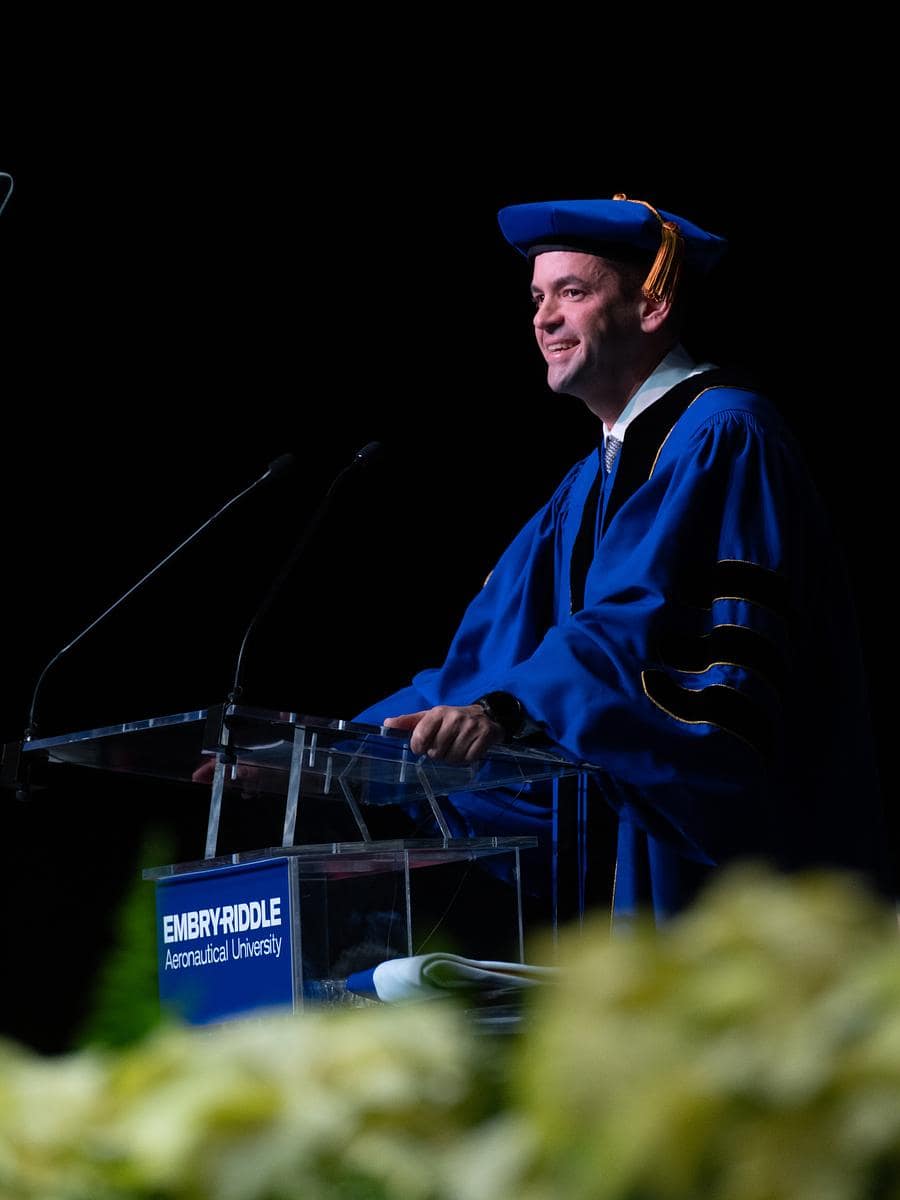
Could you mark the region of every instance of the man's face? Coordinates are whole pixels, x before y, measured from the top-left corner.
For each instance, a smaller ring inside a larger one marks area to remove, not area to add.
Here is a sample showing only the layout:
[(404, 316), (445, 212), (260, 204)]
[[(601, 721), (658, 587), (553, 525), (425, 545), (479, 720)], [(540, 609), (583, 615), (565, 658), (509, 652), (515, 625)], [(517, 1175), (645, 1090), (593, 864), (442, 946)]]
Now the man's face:
[(534, 325), (537, 341), (548, 367), (548, 385), (554, 392), (570, 394), (588, 401), (613, 385), (628, 369), (636, 353), (641, 334), (639, 288), (612, 263), (596, 256), (568, 251), (548, 251), (535, 257), (531, 290), (536, 307)]

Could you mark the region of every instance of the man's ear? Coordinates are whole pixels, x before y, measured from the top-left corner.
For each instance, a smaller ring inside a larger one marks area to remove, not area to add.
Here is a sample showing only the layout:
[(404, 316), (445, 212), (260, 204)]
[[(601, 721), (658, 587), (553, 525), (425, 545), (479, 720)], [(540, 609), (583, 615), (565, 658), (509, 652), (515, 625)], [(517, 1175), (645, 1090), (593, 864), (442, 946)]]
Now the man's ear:
[(652, 333), (660, 329), (668, 318), (672, 307), (671, 298), (655, 300), (642, 295), (640, 304), (641, 327), (643, 332)]

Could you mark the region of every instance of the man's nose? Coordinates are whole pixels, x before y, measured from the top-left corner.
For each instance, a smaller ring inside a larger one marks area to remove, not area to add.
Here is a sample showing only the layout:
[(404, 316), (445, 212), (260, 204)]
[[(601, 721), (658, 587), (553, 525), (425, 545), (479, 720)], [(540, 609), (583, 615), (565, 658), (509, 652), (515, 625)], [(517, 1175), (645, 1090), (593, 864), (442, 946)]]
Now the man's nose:
[(561, 322), (558, 307), (554, 300), (549, 297), (544, 297), (538, 306), (533, 320), (534, 328), (540, 330), (550, 330), (556, 328)]

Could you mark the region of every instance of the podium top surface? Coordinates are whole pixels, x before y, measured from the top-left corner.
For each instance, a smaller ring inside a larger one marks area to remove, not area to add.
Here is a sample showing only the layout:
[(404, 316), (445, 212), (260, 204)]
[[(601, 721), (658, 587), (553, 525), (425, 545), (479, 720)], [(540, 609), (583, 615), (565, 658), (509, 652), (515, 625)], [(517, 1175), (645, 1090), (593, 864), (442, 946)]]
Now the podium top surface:
[(226, 757), (226, 786), (286, 796), (292, 770), (301, 776), (300, 794), (345, 798), (349, 788), (361, 802), (384, 803), (498, 787), (510, 787), (571, 774), (588, 768), (553, 753), (520, 745), (495, 747), (479, 762), (469, 765), (450, 764), (411, 754), (407, 734), (375, 726), (229, 704), (28, 741), (21, 746), (22, 756), (38, 755), (60, 762), (175, 781), (190, 781), (200, 771), (200, 782), (210, 782), (204, 771), (223, 751)]

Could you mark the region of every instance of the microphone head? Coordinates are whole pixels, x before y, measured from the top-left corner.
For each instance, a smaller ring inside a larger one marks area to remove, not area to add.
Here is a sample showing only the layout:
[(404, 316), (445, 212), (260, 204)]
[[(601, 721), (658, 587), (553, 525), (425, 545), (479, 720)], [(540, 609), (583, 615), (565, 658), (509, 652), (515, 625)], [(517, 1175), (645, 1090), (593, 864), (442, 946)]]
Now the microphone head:
[(280, 456), (270, 463), (267, 470), (267, 474), (269, 478), (275, 480), (283, 478), (289, 474), (294, 470), (296, 463), (295, 455), (287, 453)]
[(353, 460), (352, 465), (367, 465), (374, 461), (383, 453), (384, 449), (383, 444), (377, 441), (372, 441), (364, 446), (356, 452)]

